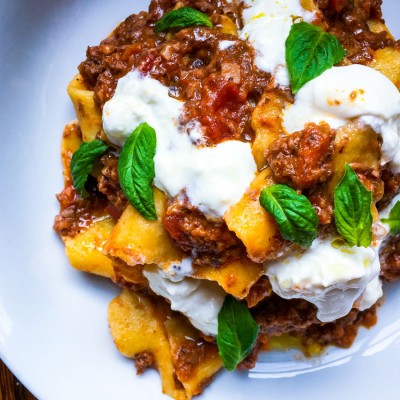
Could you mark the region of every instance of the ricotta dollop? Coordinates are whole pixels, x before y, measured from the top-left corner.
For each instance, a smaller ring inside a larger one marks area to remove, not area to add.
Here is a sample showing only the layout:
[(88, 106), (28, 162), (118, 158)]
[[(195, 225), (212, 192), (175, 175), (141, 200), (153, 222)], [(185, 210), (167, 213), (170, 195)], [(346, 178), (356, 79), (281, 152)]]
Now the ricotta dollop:
[(257, 51), (256, 60), (256, 64), (260, 69), (273, 75), (277, 84), (281, 86), (289, 86), (289, 74), (286, 66), (285, 49), (285, 42), (289, 34), (291, 27), (295, 21), (303, 20), (310, 23), (315, 17), (315, 13), (307, 11), (302, 7), (300, 0), (244, 0), (247, 7), (243, 11), (243, 18), (244, 26), (240, 34), (240, 38), (249, 41)]
[(283, 117), (283, 125), (288, 134), (302, 130), (307, 123), (313, 122), (318, 124), (323, 121), (327, 123), (334, 129), (340, 128), (355, 118), (371, 127), (378, 133), (382, 135), (383, 142), (382, 147), (382, 164), (392, 161), (393, 169), (400, 171), (400, 93), (394, 84), (385, 76), (372, 68), (361, 65), (351, 65), (339, 67), (333, 67), (303, 86), (296, 95), (294, 104), (286, 107)]
[(163, 270), (152, 266), (147, 266), (143, 272), (144, 276), (148, 279), (150, 287), (155, 293), (167, 299), (171, 305), (171, 309), (180, 312), (188, 317), (192, 324), (207, 335), (216, 336), (218, 332), (218, 314), (222, 307), (226, 294), (222, 288), (217, 283), (204, 280), (193, 279), (189, 277), (178, 277), (167, 270)]
[(329, 240), (316, 239), (311, 247), (301, 255), (291, 256), (269, 263), (266, 267), (266, 274), (269, 278), (274, 292), (284, 299), (302, 298), (314, 304), (318, 308), (317, 317), (321, 322), (329, 322), (347, 315), (350, 311), (354, 303), (366, 289), (368, 284), (379, 275), (380, 267), (379, 260), (376, 249), (360, 247), (351, 247), (335, 245)]
[(155, 177), (154, 184), (170, 196), (175, 196), (185, 190), (190, 203), (210, 217), (222, 217), (229, 207), (238, 202), (254, 177), (256, 166), (251, 150), (251, 144), (233, 140), (224, 142), (212, 147), (196, 146), (195, 143), (201, 143), (201, 125), (191, 124), (180, 128), (179, 121), (183, 106), (183, 103), (169, 96), (168, 89), (159, 82), (147, 76), (142, 76), (138, 71), (133, 70), (119, 80), (114, 96), (103, 107), (103, 128), (110, 142), (121, 148), (132, 132), (140, 123), (146, 122), (155, 129), (157, 138), (156, 154), (154, 159), (155, 165)]
[(361, 312), (373, 306), (383, 295), (382, 282), (378, 275), (373, 280), (369, 282), (359, 301), (358, 308)]

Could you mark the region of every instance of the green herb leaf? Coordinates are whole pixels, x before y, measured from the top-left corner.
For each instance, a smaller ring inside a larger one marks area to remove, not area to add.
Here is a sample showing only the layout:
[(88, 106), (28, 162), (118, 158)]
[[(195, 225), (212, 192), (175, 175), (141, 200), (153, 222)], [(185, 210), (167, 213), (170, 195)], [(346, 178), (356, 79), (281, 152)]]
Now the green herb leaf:
[(166, 31), (175, 28), (181, 28), (193, 26), (202, 26), (211, 27), (213, 26), (208, 16), (201, 12), (190, 7), (183, 7), (178, 9), (167, 12), (155, 25), (155, 31), (158, 32)]
[(156, 134), (153, 128), (146, 123), (142, 123), (132, 133), (123, 146), (118, 163), (118, 173), (121, 187), (130, 204), (145, 218), (149, 220), (156, 220), (157, 216), (154, 203), (154, 198), (152, 184), (155, 175), (154, 162), (154, 158), (156, 150)]
[(85, 188), (88, 177), (91, 172), (93, 168), (94, 163), (106, 152), (108, 147), (105, 143), (100, 140), (96, 139), (92, 141), (87, 143), (82, 143), (72, 156), (70, 166), (73, 183), (75, 188), (82, 197), (86, 197), (89, 195)]
[(303, 22), (292, 25), (290, 33), (286, 41), (286, 60), (288, 67), (291, 80), (293, 93), (297, 93), (303, 85), (322, 74), (323, 72), (342, 60), (345, 54), (345, 50), (335, 36), (325, 32), (319, 27)]
[(389, 218), (386, 218), (382, 219), (382, 222), (386, 223), (389, 225), (391, 234), (396, 235), (400, 233), (400, 201), (397, 201), (393, 208), (391, 210), (389, 216)]
[(373, 221), (371, 209), (372, 199), (372, 193), (366, 189), (353, 170), (347, 163), (344, 176), (342, 180), (336, 188), (334, 195), (334, 213), (336, 226), (341, 236), (346, 240), (347, 244), (351, 246), (366, 247), (370, 246), (372, 239), (372, 223)]
[(218, 327), (217, 344), (219, 349), (219, 353), (227, 370), (233, 371), (237, 366), (248, 354), (251, 350), (256, 340), (260, 328), (253, 319), (248, 308), (242, 303), (238, 302), (233, 296), (229, 295), (225, 299), (223, 306), (218, 315)]
[(260, 203), (275, 219), (278, 225), (281, 234), (283, 238), (298, 244), (306, 248), (310, 247), (313, 241), (317, 236), (317, 232), (318, 218), (312, 205), (307, 198), (303, 195), (298, 194), (295, 190), (285, 185), (277, 184), (261, 190)]

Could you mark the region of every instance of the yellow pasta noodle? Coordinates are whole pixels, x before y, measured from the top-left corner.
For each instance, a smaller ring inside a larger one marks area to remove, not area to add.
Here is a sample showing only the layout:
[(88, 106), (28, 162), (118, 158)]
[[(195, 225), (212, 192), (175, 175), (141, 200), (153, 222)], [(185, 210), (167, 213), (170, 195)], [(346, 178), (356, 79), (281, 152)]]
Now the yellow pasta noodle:
[(264, 270), (261, 264), (257, 264), (245, 257), (242, 258), (230, 260), (216, 268), (211, 266), (194, 266), (194, 277), (200, 279), (204, 279), (217, 282), (226, 292), (238, 298), (244, 298), (248, 294), (251, 287), (259, 278), (263, 273)]
[(257, 174), (249, 189), (238, 203), (231, 207), (225, 215), (225, 220), (229, 229), (233, 231), (243, 243), (246, 248), (248, 256), (253, 262), (262, 262), (271, 257), (276, 256), (277, 244), (282, 242), (277, 225), (273, 217), (265, 211), (259, 202), (259, 196), (262, 189), (273, 184), (270, 169), (266, 169)]
[(103, 276), (109, 278), (113, 278), (114, 274), (114, 270), (112, 264), (112, 260), (103, 254), (102, 252), (104, 244), (109, 237), (115, 224), (114, 220), (109, 216), (107, 216), (94, 221), (87, 229), (72, 238), (68, 237), (64, 237), (65, 251), (70, 263), (73, 267), (79, 270)]
[(78, 122), (74, 121), (66, 125), (63, 134), (61, 145), (61, 157), (63, 169), (64, 184), (67, 186), (72, 184), (72, 180), (70, 168), (70, 165), (72, 154), (78, 149), (82, 142), (82, 134)]
[(188, 399), (195, 395), (200, 394), (211, 381), (214, 376), (222, 367), (222, 361), (218, 353), (217, 345), (213, 344), (201, 339), (198, 332), (190, 324), (185, 317), (178, 315), (174, 313), (173, 318), (168, 318), (165, 322), (165, 327), (171, 348), (172, 359), (176, 369), (177, 377), (185, 389)]
[(387, 47), (387, 48), (377, 50), (374, 54), (374, 59), (370, 65), (373, 68), (377, 70), (388, 77), (396, 86), (400, 91), (400, 67), (399, 69), (400, 61), (400, 48)]
[(259, 102), (252, 115), (252, 127), (255, 132), (255, 138), (252, 147), (252, 152), (258, 168), (260, 171), (266, 164), (265, 157), (265, 153), (272, 141), (276, 139), (283, 131), (282, 126), (282, 111), (286, 101), (280, 96), (267, 92)]
[(119, 259), (114, 258), (112, 261), (112, 266), (114, 271), (113, 278), (114, 282), (122, 286), (138, 285), (142, 287), (147, 287), (148, 283), (147, 279), (143, 275), (143, 266), (135, 265), (136, 266), (131, 266), (127, 264), (123, 261)]
[(163, 392), (178, 400), (190, 399), (195, 395), (200, 394), (216, 373), (222, 366), (222, 362), (218, 354), (218, 350), (215, 344), (209, 343), (200, 337), (198, 332), (190, 325), (186, 318), (170, 311), (166, 303), (161, 299), (151, 299), (147, 296), (125, 288), (120, 295), (109, 304), (108, 318), (111, 332), (118, 349), (125, 357), (133, 358), (143, 352), (150, 352), (154, 357), (156, 366), (160, 373), (162, 380)]
[(335, 143), (335, 149), (333, 157), (333, 174), (328, 185), (328, 189), (332, 196), (335, 189), (343, 176), (346, 163), (351, 164), (356, 164), (367, 165), (377, 170), (379, 169), (380, 149), (377, 135), (372, 128), (361, 125), (357, 123), (353, 123), (340, 128), (337, 132)]
[(142, 217), (132, 206), (128, 206), (117, 223), (109, 239), (106, 243), (104, 248), (105, 254), (119, 258), (130, 265), (145, 264), (169, 264), (173, 262), (179, 262), (183, 257), (182, 253), (175, 245), (162, 224), (161, 220), (165, 207), (165, 195), (157, 189), (154, 189), (154, 196), (158, 219), (157, 221), (149, 221)]
[(111, 332), (118, 350), (126, 357), (133, 358), (139, 353), (146, 351), (150, 351), (155, 357), (156, 365), (160, 373), (162, 381), (163, 392), (178, 400), (182, 400), (186, 399), (185, 391), (176, 384), (174, 367), (172, 361), (170, 345), (164, 327), (165, 318), (157, 308), (157, 305), (152, 302), (149, 297), (124, 289), (120, 295), (110, 303), (108, 313), (108, 319)]
[(94, 100), (94, 91), (88, 90), (81, 75), (77, 74), (71, 81), (67, 89), (69, 95), (74, 106), (81, 130), (84, 142), (89, 142), (96, 138), (96, 135), (102, 130), (102, 117), (99, 109)]

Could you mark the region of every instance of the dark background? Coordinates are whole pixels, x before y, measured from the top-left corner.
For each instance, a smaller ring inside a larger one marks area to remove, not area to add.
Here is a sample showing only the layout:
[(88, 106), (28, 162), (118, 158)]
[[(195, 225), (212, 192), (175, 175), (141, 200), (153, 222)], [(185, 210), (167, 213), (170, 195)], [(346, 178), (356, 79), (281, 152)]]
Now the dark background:
[(36, 398), (27, 391), (18, 381), (7, 368), (0, 360), (0, 400), (36, 400)]

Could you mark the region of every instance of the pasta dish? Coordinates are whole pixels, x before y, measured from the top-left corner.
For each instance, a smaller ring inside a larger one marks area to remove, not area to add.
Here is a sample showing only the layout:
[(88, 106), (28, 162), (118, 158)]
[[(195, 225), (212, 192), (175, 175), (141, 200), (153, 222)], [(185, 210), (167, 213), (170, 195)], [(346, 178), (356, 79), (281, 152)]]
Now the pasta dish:
[(260, 353), (274, 348), (278, 343), (294, 345), (309, 356), (321, 353), (327, 346), (350, 347), (360, 327), (370, 327), (377, 323), (377, 308), (383, 296), (382, 284), (400, 279), (400, 44), (389, 32), (382, 17), (380, 0), (152, 0), (148, 10), (130, 16), (98, 45), (88, 47), (86, 57), (67, 88), (78, 118), (64, 127), (61, 152), (65, 187), (57, 197), (61, 207), (53, 226), (63, 240), (70, 264), (76, 269), (109, 278), (121, 287), (121, 294), (108, 305), (108, 324), (117, 348), (125, 356), (133, 359), (139, 375), (151, 366), (160, 372), (163, 392), (175, 399), (189, 399), (201, 393), (221, 368), (244, 370), (253, 368)]

